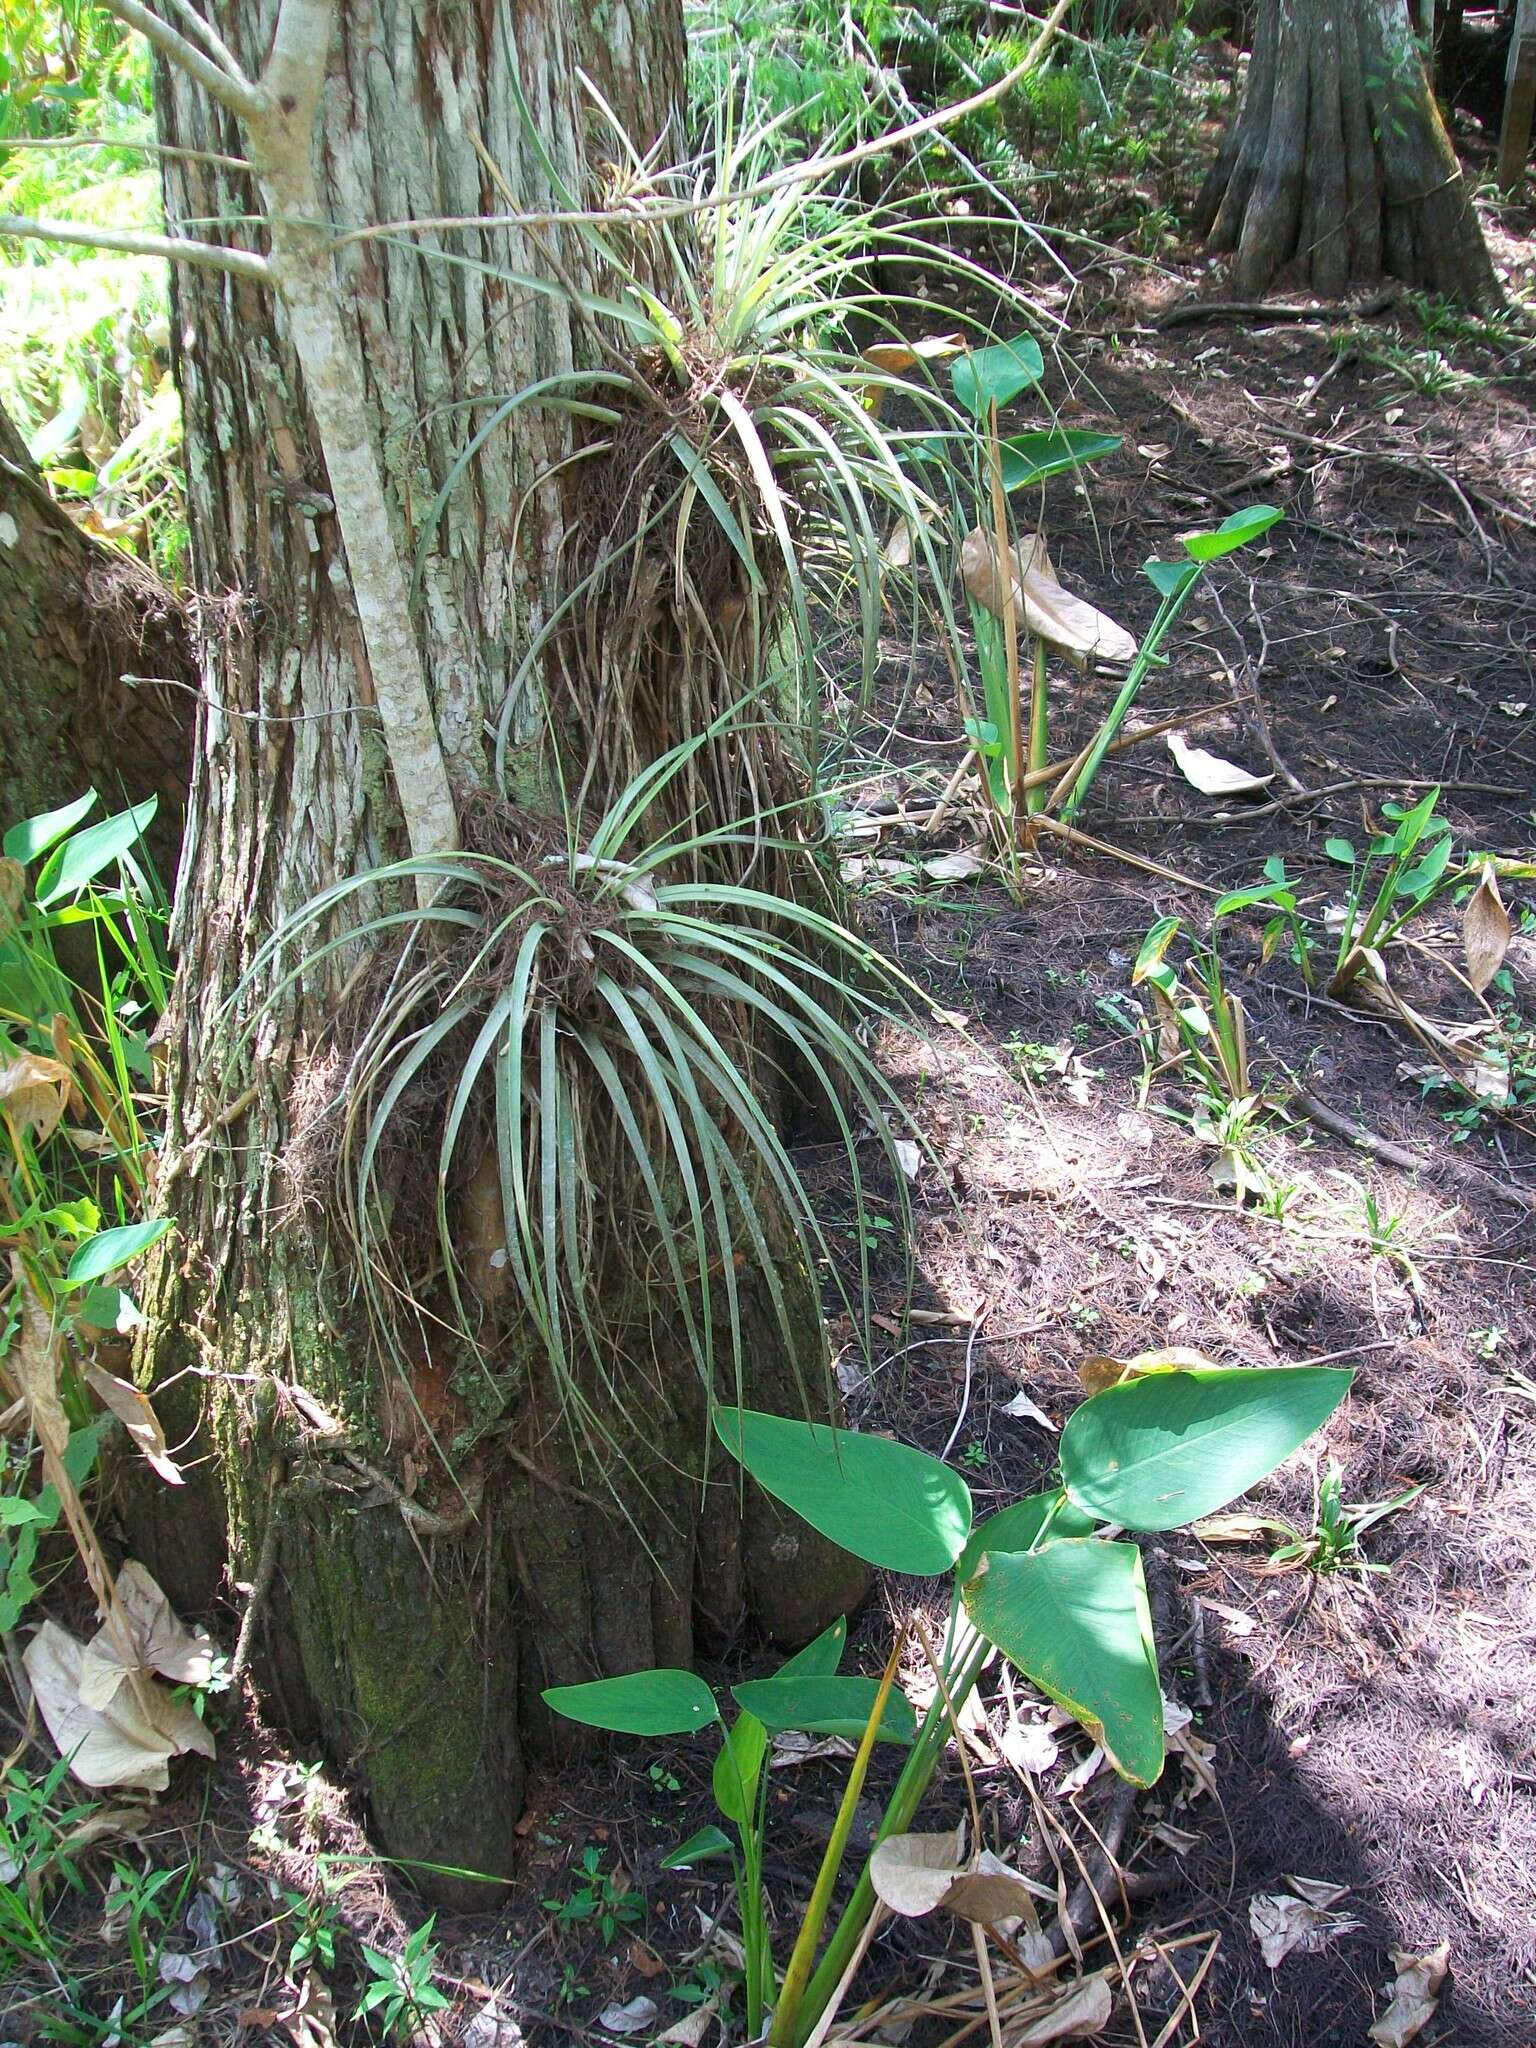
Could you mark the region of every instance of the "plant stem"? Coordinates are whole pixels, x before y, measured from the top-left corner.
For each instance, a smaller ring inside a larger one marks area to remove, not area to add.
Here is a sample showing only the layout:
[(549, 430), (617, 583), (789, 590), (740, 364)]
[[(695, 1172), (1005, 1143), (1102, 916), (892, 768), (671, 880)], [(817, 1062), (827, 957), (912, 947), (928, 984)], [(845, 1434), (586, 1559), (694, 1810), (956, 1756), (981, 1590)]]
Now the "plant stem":
[(1134, 701), (1163, 639), (1171, 628), (1188, 597), (1200, 578), (1196, 576), (1161, 604), (1108, 716), (1096, 735), (1080, 770), (1074, 767), (1053, 792), (1045, 808), (1054, 812), (1060, 805), (1062, 822), (1070, 823), (1086, 799), (1104, 759)]
[(1049, 706), (1047, 682), (1047, 643), (1036, 635), (1033, 641), (1033, 667), (1028, 754), (1022, 786), (1027, 814), (1033, 815), (1042, 808), (1046, 800), (1043, 784), (1045, 779), (1040, 773), (1047, 763), (1049, 738)]
[(812, 1893), (786, 1972), (770, 2036), (771, 2048), (785, 2048), (798, 2039), (796, 2024), (821, 1932), (842, 1863), (857, 1804), (905, 1642), (904, 1628), (894, 1642), (865, 1730), (856, 1753)]
[(1017, 616), (1014, 601), (1015, 579), (1002, 470), (996, 401), (989, 404), (987, 456), (1003, 629), (1009, 717), (1009, 748), (1006, 765), (1016, 821), (1022, 799), (1021, 784), (1025, 769)]
[[(801, 2048), (840, 1981), (876, 1900), (868, 1862), (805, 1990), (795, 2024), (781, 2036), (776, 2025), (775, 2048)], [(949, 1731), (948, 1713), (940, 1693), (930, 1706), (877, 1831), (876, 1844), (907, 1829), (929, 1785)], [(963, 1653), (949, 1686), (949, 1697), (957, 1714), (975, 1686), (992, 1645), (978, 1636)]]

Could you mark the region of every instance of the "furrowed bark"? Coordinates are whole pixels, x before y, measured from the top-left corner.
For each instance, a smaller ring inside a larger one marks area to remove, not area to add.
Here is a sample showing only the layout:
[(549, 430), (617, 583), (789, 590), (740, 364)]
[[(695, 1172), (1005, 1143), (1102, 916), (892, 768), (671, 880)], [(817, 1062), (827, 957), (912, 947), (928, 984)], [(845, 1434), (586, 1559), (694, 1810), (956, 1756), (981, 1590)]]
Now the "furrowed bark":
[[(161, 802), (148, 841), (168, 885), (173, 876), (188, 780), (196, 670), (182, 600), (131, 557), (89, 539), (48, 494), (11, 422), (0, 412), (0, 822), (5, 826), (60, 805), (95, 786), (106, 810), (156, 794)], [(121, 680), (128, 674), (163, 679), (130, 686)]]
[(1260, 12), (1243, 100), (1196, 204), (1195, 225), (1215, 252), (1232, 255), (1232, 288), (1243, 297), (1259, 296), (1286, 269), (1326, 297), (1387, 274), (1474, 306), (1497, 306), (1503, 298), (1456, 157), (1440, 116), (1403, 0), (1266, 0)]
[[(232, 1579), (248, 1584), (274, 1518), (276, 1569), (254, 1632), (253, 1671), (289, 1723), (354, 1772), (391, 1853), (494, 1872), (509, 1866), (527, 1752), (582, 1739), (550, 1726), (537, 1697), (544, 1684), (691, 1657), (696, 1628), (729, 1634), (749, 1612), (788, 1637), (807, 1633), (859, 1595), (863, 1570), (739, 1492), (735, 1470), (708, 1465), (705, 1397), (670, 1307), (632, 1281), (621, 1305), (644, 1400), (599, 1459), (571, 1442), (531, 1333), (508, 1331), (490, 1367), (429, 1317), (402, 1371), (376, 1343), (332, 1184), (305, 1148), (339, 1083), (334, 1019), (350, 956), (280, 994), (241, 1049), (221, 1013), (276, 925), (324, 887), (437, 836), (454, 804), (491, 786), (488, 738), (530, 637), (550, 615), (579, 543), (579, 497), (549, 475), (572, 450), (568, 417), (529, 406), (513, 414), (462, 476), (432, 532), (425, 514), (473, 430), (505, 396), (596, 358), (565, 297), (528, 288), (519, 275), (583, 278), (583, 246), (572, 232), (474, 229), (336, 244), (325, 232), (392, 219), (558, 210), (560, 189), (590, 190), (587, 152), (612, 154), (572, 83), (588, 67), (643, 153), (670, 124), (683, 61), (675, 0), (613, 5), (580, 20), (559, 0), (498, 0), (456, 11), (417, 0), (358, 0), (338, 15), (304, 171), (305, 23), (329, 10), (288, 0), (290, 71), (274, 0), (228, 0), (213, 23), (243, 69), (274, 87), (278, 113), (244, 131), (173, 66), (156, 97), (163, 143), (200, 153), (164, 157), (167, 224), (269, 211), (278, 294), (205, 270), (175, 279), (195, 581), (204, 593), (203, 708), (176, 938), (182, 950), (165, 1186), (182, 1231), (147, 1303), (157, 1332), (142, 1369), (182, 1401), (204, 1388), (223, 1506), (160, 1498), (130, 1506), (136, 1538), (179, 1603), (202, 1606), (215, 1591), (206, 1518), (227, 1522)], [(550, 786), (543, 749), (574, 733), (590, 755), (562, 763), (570, 789), (594, 768), (592, 795), (693, 728), (703, 683), (669, 701), (682, 643), (663, 579), (645, 597), (647, 724), (616, 737), (597, 715), (619, 680), (564, 648), (555, 714), (546, 722), (539, 675), (513, 724), (512, 781), (524, 793)], [(784, 1410), (821, 1381), (825, 1347), (814, 1275), (785, 1259), (793, 1344), (749, 1293), (748, 1398)], [(757, 678), (746, 670), (705, 678), (727, 704)], [(215, 159), (247, 141), (263, 186)], [(406, 613), (407, 567), (421, 552), (420, 606)], [(428, 740), (441, 751), (446, 778), (431, 782)]]

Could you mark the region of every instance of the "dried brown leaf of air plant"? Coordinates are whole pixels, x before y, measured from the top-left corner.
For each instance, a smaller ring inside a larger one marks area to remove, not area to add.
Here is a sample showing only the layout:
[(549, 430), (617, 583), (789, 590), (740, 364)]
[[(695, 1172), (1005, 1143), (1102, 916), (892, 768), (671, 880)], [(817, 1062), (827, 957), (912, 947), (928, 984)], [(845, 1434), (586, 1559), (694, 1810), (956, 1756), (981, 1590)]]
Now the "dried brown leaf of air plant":
[(163, 1431), (149, 1398), (134, 1384), (110, 1373), (88, 1360), (83, 1367), (84, 1376), (106, 1406), (124, 1425), (130, 1437), (157, 1475), (170, 1485), (184, 1484), (184, 1476), (168, 1452)]
[(61, 1456), (68, 1444), (70, 1428), (59, 1394), (60, 1339), (49, 1310), (32, 1290), (18, 1253), (12, 1253), (10, 1263), (16, 1298), (20, 1304), (20, 1327), (5, 1360), (18, 1391), (26, 1401), (36, 1438), (56, 1456)]
[(0, 1065), (0, 1107), (19, 1128), (31, 1131), (35, 1144), (42, 1144), (51, 1136), (64, 1116), (73, 1084), (70, 1069), (57, 1060), (22, 1051)]
[(1476, 889), (1468, 900), (1463, 915), (1463, 937), (1469, 981), (1479, 995), (1483, 994), (1502, 965), (1512, 937), (1512, 922), (1499, 890), (1496, 876), (1490, 864), (1485, 863)]
[(1396, 1976), (1392, 2003), (1368, 2031), (1368, 2038), (1380, 2048), (1403, 2048), (1416, 2039), (1436, 2012), (1440, 1989), (1449, 1970), (1450, 1942), (1444, 1942), (1422, 1954), (1396, 1950), (1391, 1953)]

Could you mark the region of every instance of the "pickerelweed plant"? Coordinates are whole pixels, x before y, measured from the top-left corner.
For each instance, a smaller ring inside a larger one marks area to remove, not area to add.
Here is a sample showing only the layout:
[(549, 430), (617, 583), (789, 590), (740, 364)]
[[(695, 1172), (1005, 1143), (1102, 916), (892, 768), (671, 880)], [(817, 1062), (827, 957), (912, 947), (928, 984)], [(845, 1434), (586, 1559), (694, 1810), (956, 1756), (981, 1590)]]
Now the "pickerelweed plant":
[[(1284, 516), (1277, 508), (1258, 504), (1233, 513), (1217, 527), (1183, 534), (1184, 558), (1143, 564), (1161, 602), (1141, 642), (1105, 614), (1063, 587), (1052, 566), (1043, 530), (1020, 536), (1009, 503), (1019, 493), (1114, 454), (1122, 437), (1056, 427), (1003, 436), (999, 413), (1041, 383), (1045, 357), (1033, 336), (1021, 335), (979, 350), (947, 349), (955, 424), (940, 433), (911, 436), (906, 456), (944, 507), (970, 615), (980, 686), (979, 709), (965, 702), (965, 732), (982, 763), (991, 812), (1008, 851), (1029, 843), (1044, 818), (1070, 823), (1080, 811), (1152, 668), (1162, 663), (1161, 647), (1207, 566), (1259, 538)], [(1064, 655), (1083, 671), (1093, 665), (1126, 671), (1116, 698), (1091, 738), (1073, 756), (1052, 764), (1048, 668), (1052, 654)], [(922, 549), (932, 560), (931, 538), (903, 525), (886, 555), (891, 568), (907, 569)], [(904, 370), (914, 366), (888, 343), (873, 354)], [(1029, 654), (1028, 712), (1026, 716), (1020, 640)]]
[[(1267, 1475), (1331, 1415), (1350, 1385), (1351, 1373), (1325, 1367), (1251, 1369), (1177, 1366), (1149, 1357), (1076, 1408), (1061, 1432), (1059, 1484), (975, 1523), (971, 1492), (958, 1474), (929, 1454), (884, 1438), (748, 1410), (716, 1408), (715, 1434), (751, 1478), (822, 1534), (872, 1564), (911, 1576), (951, 1576), (948, 1624), (937, 1662), (937, 1694), (920, 1725), (895, 1684), (901, 1636), (880, 1679), (837, 1675), (846, 1627), (839, 1622), (770, 1677), (733, 1686), (733, 1720), (704, 1681), (688, 1670), (654, 1670), (546, 1690), (545, 1702), (571, 1720), (649, 1738), (720, 1729), (713, 1781), (716, 1803), (736, 1837), (709, 1826), (673, 1853), (673, 1864), (730, 1858), (740, 1907), (749, 2039), (802, 2048), (850, 1968), (875, 1900), (875, 1878), (867, 1865), (823, 1946), (822, 1938), (875, 1742), (904, 1743), (909, 1754), (877, 1828), (876, 1847), (907, 1831), (939, 1762), (952, 1723), (995, 1649), (1081, 1722), (1121, 1776), (1142, 1787), (1156, 1782), (1164, 1764), (1164, 1702), (1139, 1547), (1122, 1535), (1170, 1529), (1211, 1514)], [(859, 1742), (815, 1887), (782, 1975), (772, 1955), (762, 1884), (768, 1747), (781, 1730), (845, 1735)]]

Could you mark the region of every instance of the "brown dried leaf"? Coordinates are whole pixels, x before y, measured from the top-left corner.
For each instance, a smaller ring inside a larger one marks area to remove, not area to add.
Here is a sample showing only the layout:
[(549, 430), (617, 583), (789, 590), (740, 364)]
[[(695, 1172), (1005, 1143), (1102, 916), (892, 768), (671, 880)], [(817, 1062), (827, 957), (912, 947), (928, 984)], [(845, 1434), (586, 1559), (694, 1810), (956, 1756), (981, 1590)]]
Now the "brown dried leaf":
[[(205, 1684), (211, 1675), (215, 1651), (212, 1640), (204, 1630), (190, 1628), (176, 1616), (164, 1592), (142, 1563), (130, 1558), (123, 1563), (116, 1580), (116, 1627), (101, 1629), (85, 1651), (87, 1665), (116, 1676), (106, 1689), (108, 1698), (130, 1668), (150, 1669), (178, 1684)], [(105, 1705), (105, 1700), (87, 1693), (88, 1704)], [(124, 1660), (131, 1653), (138, 1661), (131, 1667)]]
[(9, 856), (0, 857), (0, 930), (16, 918), (24, 901), (26, 886), (25, 870), (22, 864)]
[(87, 1648), (52, 1620), (43, 1623), (22, 1657), (39, 1711), (60, 1754), (69, 1757), (72, 1774), (87, 1786), (166, 1789), (171, 1756), (192, 1750), (211, 1758), (216, 1753), (211, 1735), (189, 1706), (175, 1700), (165, 1687), (144, 1677), (134, 1685), (122, 1685), (104, 1710), (87, 1705), (80, 1696)]
[(1250, 1928), (1270, 1969), (1278, 1969), (1288, 1955), (1317, 1953), (1338, 1935), (1355, 1929), (1361, 1923), (1347, 1916), (1337, 1915), (1288, 1894), (1262, 1894), (1251, 1897), (1249, 1911)]
[(1440, 1988), (1449, 1972), (1450, 1944), (1445, 1942), (1422, 1954), (1393, 1950), (1392, 1961), (1397, 1974), (1392, 2002), (1368, 2031), (1368, 2038), (1382, 2048), (1406, 2048), (1422, 2031), (1436, 2012)]
[(1071, 2040), (1088, 2039), (1104, 2031), (1112, 2015), (1112, 1997), (1105, 1978), (1097, 1977), (1073, 1987), (1052, 2009), (1009, 2037), (1013, 2048), (1043, 2048), (1043, 2044)]
[(987, 1849), (965, 1862), (965, 1828), (963, 1823), (952, 1833), (933, 1835), (909, 1834), (890, 1837), (876, 1847), (869, 1870), (876, 1894), (889, 1909), (905, 1917), (920, 1917), (940, 1907), (975, 1924), (994, 1924), (1034, 1915), (1034, 1886)]
[[(1013, 604), (1023, 629), (1084, 666), (1091, 660), (1122, 667), (1134, 658), (1137, 644), (1133, 637), (1105, 614), (1064, 588), (1055, 574), (1042, 535), (1021, 538), (1012, 550)], [(978, 526), (963, 541), (960, 554), (961, 578), (974, 601), (1001, 618), (1007, 593), (999, 565), (996, 536)]]
[(1091, 1396), (1118, 1384), (1128, 1368), (1125, 1363), (1107, 1355), (1095, 1354), (1081, 1361), (1077, 1369), (1079, 1378), (1086, 1392)]
[(870, 1877), (877, 1895), (889, 1909), (905, 1917), (920, 1917), (936, 1909), (958, 1873), (964, 1859), (966, 1830), (963, 1821), (954, 1831), (940, 1834), (907, 1833), (888, 1837), (875, 1848), (870, 1863)]
[(60, 1457), (67, 1446), (71, 1429), (59, 1396), (60, 1339), (50, 1312), (31, 1289), (18, 1253), (11, 1253), (11, 1269), (21, 1313), (19, 1330), (6, 1357), (6, 1364), (27, 1407), (39, 1442)]
[(22, 1129), (30, 1128), (35, 1143), (41, 1144), (51, 1136), (63, 1117), (73, 1083), (69, 1068), (58, 1061), (23, 1051), (0, 1065), (0, 1107)]
[(1512, 935), (1512, 922), (1499, 890), (1496, 876), (1490, 864), (1484, 863), (1477, 889), (1468, 901), (1463, 914), (1463, 939), (1470, 982), (1477, 993), (1482, 996), (1503, 963)]
[(137, 1386), (110, 1373), (91, 1361), (83, 1365), (84, 1376), (109, 1410), (122, 1421), (130, 1437), (159, 1477), (170, 1485), (184, 1484), (184, 1477), (174, 1460), (169, 1456), (163, 1431), (149, 1399)]
[(903, 569), (911, 565), (914, 549), (914, 535), (911, 522), (904, 518), (896, 524), (885, 546), (885, 561), (890, 568)]
[(958, 335), (922, 337), (911, 343), (899, 340), (874, 343), (862, 351), (863, 359), (876, 369), (894, 374), (900, 374), (916, 366), (917, 362), (944, 360), (964, 351), (964, 343)]
[(970, 1922), (990, 1925), (1034, 1913), (1033, 1895), (1029, 1882), (990, 1851), (983, 1850), (967, 1870), (957, 1878), (941, 1901), (946, 1910)]

